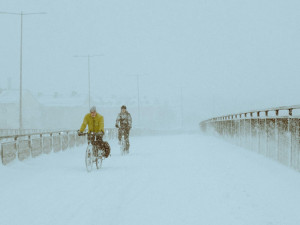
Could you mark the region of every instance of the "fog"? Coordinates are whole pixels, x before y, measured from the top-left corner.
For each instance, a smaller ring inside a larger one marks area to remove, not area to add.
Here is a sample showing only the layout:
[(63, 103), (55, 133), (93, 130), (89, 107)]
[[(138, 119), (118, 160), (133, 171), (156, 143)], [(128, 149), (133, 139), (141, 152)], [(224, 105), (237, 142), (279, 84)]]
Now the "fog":
[[(78, 104), (83, 109), (63, 114), (59, 111), (57, 117), (76, 115), (72, 123), (79, 127), (84, 113), (88, 111), (88, 57), (73, 57), (91, 55), (90, 62), (91, 96), (98, 109), (108, 120), (107, 126), (111, 127), (121, 105), (126, 104), (136, 126), (138, 119), (138, 101), (140, 105), (140, 119), (139, 126), (151, 126), (165, 128), (196, 128), (201, 120), (216, 116), (248, 110), (270, 107), (299, 104), (298, 95), (300, 61), (300, 2), (296, 0), (275, 1), (259, 0), (212, 0), (153, 0), (149, 1), (139, 0), (104, 0), (75, 1), (70, 0), (50, 1), (43, 0), (37, 1), (1, 0), (0, 12), (21, 13), (47, 13), (45, 14), (23, 15), (23, 77), (23, 90), (28, 90), (35, 96), (55, 95), (69, 96), (75, 93), (83, 97), (83, 101)], [(0, 38), (0, 87), (2, 92), (7, 89), (19, 90), (20, 82), (20, 15), (0, 14), (1, 33)], [(41, 97), (39, 101), (45, 108), (50, 103)], [(1, 110), (1, 116), (8, 116), (8, 112)], [(41, 114), (41, 120), (47, 120), (45, 114)], [(106, 107), (113, 107), (115, 111), (109, 111)], [(156, 116), (150, 118), (150, 114), (155, 112)], [(102, 102), (112, 102), (111, 106)], [(28, 119), (28, 128), (32, 123)], [(72, 127), (65, 123), (64, 127)], [(149, 105), (154, 112), (149, 111)], [(19, 104), (17, 99), (15, 105)]]

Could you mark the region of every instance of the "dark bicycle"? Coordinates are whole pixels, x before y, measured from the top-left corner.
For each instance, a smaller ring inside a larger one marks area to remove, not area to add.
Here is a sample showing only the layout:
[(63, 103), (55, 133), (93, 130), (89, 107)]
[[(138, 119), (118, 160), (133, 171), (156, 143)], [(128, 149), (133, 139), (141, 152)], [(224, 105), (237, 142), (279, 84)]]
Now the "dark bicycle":
[(85, 160), (86, 168), (89, 173), (93, 168), (93, 164), (95, 163), (96, 164), (96, 168), (99, 169), (102, 167), (102, 162), (105, 157), (105, 151), (103, 147), (103, 145), (106, 143), (102, 141), (102, 134), (98, 133), (90, 132), (92, 133), (83, 133), (80, 135), (87, 135), (88, 144), (86, 149)]
[(121, 129), (121, 135), (120, 150), (122, 155), (130, 154), (129, 153), (129, 141), (125, 139), (125, 130), (123, 129)]

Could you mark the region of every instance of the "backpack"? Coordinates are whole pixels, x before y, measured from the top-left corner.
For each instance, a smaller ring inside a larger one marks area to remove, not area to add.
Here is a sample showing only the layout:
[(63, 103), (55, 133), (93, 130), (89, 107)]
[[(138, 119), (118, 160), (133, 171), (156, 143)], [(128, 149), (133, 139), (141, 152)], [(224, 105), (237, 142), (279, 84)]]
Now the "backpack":
[(108, 142), (104, 141), (103, 141), (100, 146), (100, 148), (102, 151), (103, 149), (105, 153), (104, 157), (107, 158), (110, 154), (110, 146)]

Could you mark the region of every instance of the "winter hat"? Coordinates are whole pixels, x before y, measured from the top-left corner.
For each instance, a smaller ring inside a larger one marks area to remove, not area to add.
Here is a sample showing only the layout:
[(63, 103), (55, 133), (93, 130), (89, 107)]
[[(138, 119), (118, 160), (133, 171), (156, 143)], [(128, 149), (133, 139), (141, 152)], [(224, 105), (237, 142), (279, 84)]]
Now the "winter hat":
[(93, 106), (90, 108), (90, 112), (96, 112), (96, 108), (97, 107)]

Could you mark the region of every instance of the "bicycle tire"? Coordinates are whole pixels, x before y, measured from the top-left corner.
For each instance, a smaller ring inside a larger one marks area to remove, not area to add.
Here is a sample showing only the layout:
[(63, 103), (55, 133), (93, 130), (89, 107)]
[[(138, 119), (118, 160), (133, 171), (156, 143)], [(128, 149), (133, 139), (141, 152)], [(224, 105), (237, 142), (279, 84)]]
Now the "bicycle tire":
[(91, 145), (88, 145), (86, 150), (85, 161), (87, 171), (90, 172), (92, 170), (93, 164), (93, 153)]
[(121, 154), (123, 155), (127, 152), (125, 152), (126, 147), (126, 143), (124, 139), (124, 137), (122, 137), (120, 145)]
[(96, 168), (98, 169), (102, 168), (102, 164), (103, 158), (101, 157), (97, 157), (96, 160)]

